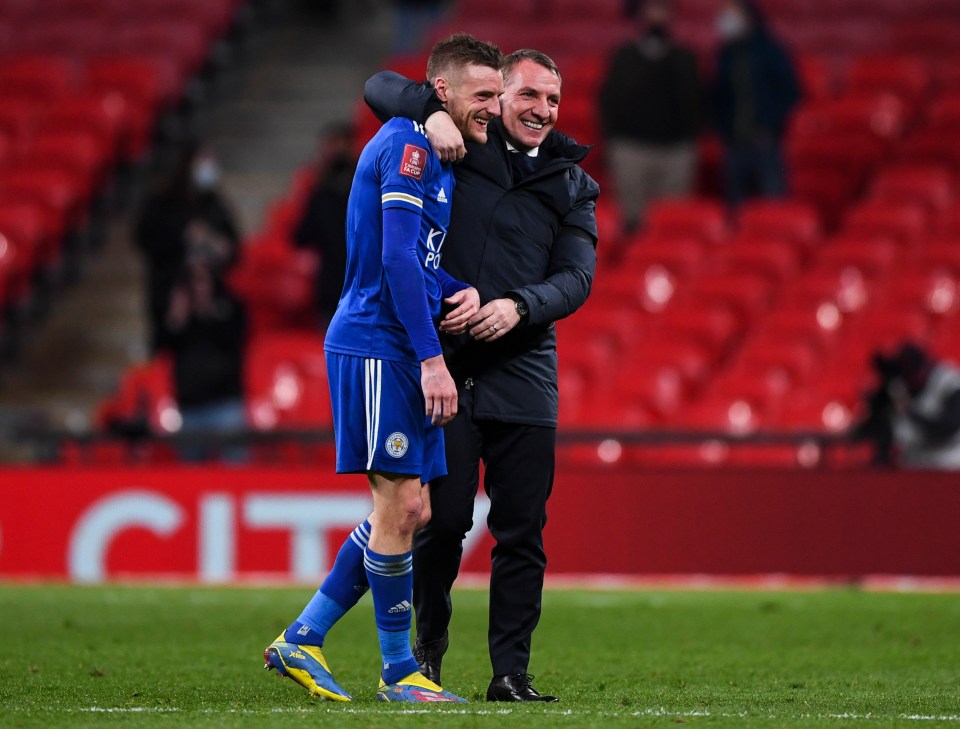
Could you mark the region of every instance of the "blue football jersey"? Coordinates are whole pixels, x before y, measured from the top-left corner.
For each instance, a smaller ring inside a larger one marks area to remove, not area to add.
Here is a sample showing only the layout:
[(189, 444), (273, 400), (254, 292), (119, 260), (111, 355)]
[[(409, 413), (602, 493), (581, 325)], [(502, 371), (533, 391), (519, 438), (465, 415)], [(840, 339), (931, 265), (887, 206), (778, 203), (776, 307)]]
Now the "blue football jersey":
[(325, 349), (330, 352), (406, 362), (419, 361), (393, 300), (382, 261), (383, 241), (382, 210), (391, 207), (403, 208), (422, 215), (417, 251), (421, 264), (429, 309), (434, 325), (439, 321), (442, 302), (441, 286), (437, 274), (449, 221), (454, 179), (451, 166), (440, 161), (431, 148), (421, 125), (407, 118), (394, 118), (385, 124), (364, 149), (360, 156), (349, 199), (347, 214), (347, 258), (344, 286), (338, 308), (326, 332)]

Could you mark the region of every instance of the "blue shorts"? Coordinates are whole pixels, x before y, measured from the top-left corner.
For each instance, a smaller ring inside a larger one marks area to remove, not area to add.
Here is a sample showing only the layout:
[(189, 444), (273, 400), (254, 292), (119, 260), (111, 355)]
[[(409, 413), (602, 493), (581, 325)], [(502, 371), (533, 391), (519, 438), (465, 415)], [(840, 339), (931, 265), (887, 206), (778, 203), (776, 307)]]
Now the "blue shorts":
[(442, 428), (433, 425), (425, 414), (425, 403), (422, 392), (419, 365), (326, 352), (327, 373), (331, 396), (336, 446), (336, 469), (338, 473), (350, 473), (376, 471), (417, 476), (425, 483), (447, 474)]

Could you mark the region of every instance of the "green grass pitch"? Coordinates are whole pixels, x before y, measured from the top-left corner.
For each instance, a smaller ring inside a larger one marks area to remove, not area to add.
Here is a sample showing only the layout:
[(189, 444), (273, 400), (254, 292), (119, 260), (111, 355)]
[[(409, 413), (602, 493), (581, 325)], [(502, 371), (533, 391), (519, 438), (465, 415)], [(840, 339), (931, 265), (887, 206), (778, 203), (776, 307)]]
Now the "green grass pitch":
[(954, 727), (960, 729), (960, 594), (866, 592), (854, 589), (784, 591), (550, 590), (545, 594), (543, 619), (535, 637), (532, 672), (541, 691), (559, 694), (562, 703), (549, 705), (489, 704), (481, 700), (490, 675), (486, 644), (486, 592), (474, 590), (457, 591), (451, 648), (444, 665), (445, 686), (471, 700), (470, 705), (387, 705), (375, 702), (378, 655), (370, 598), (366, 598), (329, 635), (325, 652), (339, 682), (356, 696), (350, 705), (311, 700), (301, 688), (262, 669), (262, 649), (299, 611), (312, 592), (309, 588), (89, 587), (0, 585), (0, 727), (164, 726), (351, 727), (523, 727), (664, 727), (680, 725), (712, 727)]

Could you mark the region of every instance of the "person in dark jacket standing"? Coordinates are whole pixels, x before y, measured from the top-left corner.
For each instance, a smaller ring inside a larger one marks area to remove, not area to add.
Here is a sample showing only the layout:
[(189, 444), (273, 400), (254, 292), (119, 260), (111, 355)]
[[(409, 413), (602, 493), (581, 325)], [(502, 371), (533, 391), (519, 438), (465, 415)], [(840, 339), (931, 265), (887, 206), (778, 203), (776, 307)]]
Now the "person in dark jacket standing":
[(347, 207), (354, 174), (357, 166), (357, 157), (354, 151), (354, 130), (352, 124), (335, 124), (326, 128), (321, 135), (314, 182), (300, 218), (293, 232), (293, 241), (296, 247), (314, 251), (319, 257), (319, 266), (316, 281), (316, 301), (320, 328), (325, 331), (336, 310), (343, 288), (347, 257), (346, 224)]
[(600, 91), (600, 113), (608, 166), (614, 181), (626, 232), (630, 232), (641, 223), (648, 204), (659, 197), (678, 197), (690, 194), (694, 185), (697, 160), (696, 143), (701, 124), (701, 90), (695, 53), (673, 39), (671, 5), (665, 0), (647, 0), (638, 16), (639, 36), (619, 47), (614, 53)]
[(146, 279), (146, 309), (151, 353), (169, 349), (170, 343), (165, 324), (170, 296), (185, 266), (190, 248), (209, 245), (225, 268), (233, 264), (239, 255), (240, 234), (232, 212), (218, 189), (219, 167), (212, 149), (197, 142), (191, 142), (180, 151), (172, 172), (157, 191), (145, 200), (136, 223), (135, 241), (143, 256)]
[[(182, 419), (180, 434), (186, 436), (203, 436), (209, 434), (232, 434), (244, 430), (247, 425), (243, 397), (243, 370), (247, 334), (245, 306), (229, 289), (223, 277), (222, 260), (214, 240), (207, 241), (200, 233), (192, 231), (182, 271), (171, 292), (164, 324), (164, 340), (172, 358), (175, 395)], [(190, 462), (200, 462), (217, 455), (227, 462), (238, 463), (246, 459), (246, 450), (238, 445), (219, 449), (196, 443), (187, 443), (180, 450), (181, 459)]]
[(770, 32), (758, 7), (749, 0), (729, 0), (717, 16), (717, 28), (723, 40), (718, 52), (714, 96), (715, 124), (724, 146), (724, 174), (727, 202), (735, 208), (747, 197), (784, 197), (787, 193), (782, 141), (790, 115), (800, 99), (800, 89), (793, 63), (787, 50)]
[(494, 676), (486, 693), (489, 701), (555, 701), (534, 689), (528, 671), (533, 633), (539, 620), (546, 560), (542, 536), (554, 474), (558, 396), (555, 321), (573, 313), (589, 296), (596, 264), (597, 229), (594, 209), (600, 188), (579, 166), (590, 149), (555, 131), (562, 82), (554, 61), (537, 51), (518, 50), (506, 58), (500, 118), (490, 122), (487, 145), (463, 144), (450, 131), (450, 119), (441, 113), (429, 88), (385, 71), (366, 82), (366, 100), (381, 117), (400, 115), (424, 120), (438, 154), (447, 159), (465, 156), (456, 169), (457, 185), (444, 261), (448, 273), (478, 288), (482, 305), (467, 335), (445, 338), (444, 349), (450, 370), (458, 384), (459, 414), (445, 429), (448, 476), (430, 484), (431, 522), (417, 534), (414, 547), (414, 599), (418, 632), (416, 654), (424, 673), (438, 683), (452, 609), (450, 591), (459, 569), (463, 539), (471, 527), (481, 462), (485, 465), (484, 488), (491, 501), (488, 524), (496, 543), (492, 553), (489, 646)]

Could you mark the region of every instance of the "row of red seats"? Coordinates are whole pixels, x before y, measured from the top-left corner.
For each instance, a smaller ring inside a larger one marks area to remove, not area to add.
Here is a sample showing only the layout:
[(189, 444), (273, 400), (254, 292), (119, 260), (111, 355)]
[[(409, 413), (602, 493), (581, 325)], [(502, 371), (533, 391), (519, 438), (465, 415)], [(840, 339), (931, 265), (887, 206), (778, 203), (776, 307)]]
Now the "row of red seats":
[[(249, 424), (255, 431), (309, 429), (320, 430), (332, 427), (332, 418), (322, 338), (318, 333), (279, 331), (251, 338), (245, 360), (244, 382)], [(159, 356), (147, 362), (128, 368), (121, 379), (116, 393), (101, 404), (95, 417), (95, 423), (101, 431), (131, 423), (143, 423), (153, 434), (166, 435), (177, 433), (181, 420), (175, 397), (171, 361), (167, 356)]]
[[(713, 200), (662, 201), (651, 208), (647, 231), (628, 241), (626, 250), (612, 262), (603, 256), (593, 295), (583, 311), (559, 327), (566, 423), (614, 426), (665, 423), (687, 427), (708, 423), (719, 429), (729, 409), (713, 402), (749, 402), (743, 393), (752, 391), (761, 400), (735, 410), (744, 419), (739, 428), (778, 427), (838, 428), (848, 425), (862, 389), (869, 385), (870, 353), (908, 338), (933, 342), (940, 353), (960, 357), (960, 344), (953, 335), (960, 298), (960, 231), (929, 238), (923, 226), (929, 212), (953, 199), (953, 178), (942, 169), (892, 168), (874, 180), (871, 196), (846, 214), (840, 231), (823, 239), (814, 210), (798, 202), (754, 202), (746, 204), (731, 226), (725, 208)], [(928, 190), (931, 176), (936, 183), (933, 198), (914, 205), (891, 203)], [(823, 392), (824, 377), (831, 381), (831, 392)], [(779, 407), (788, 392), (791, 407)]]
[[(826, 23), (840, 19), (857, 19), (872, 18), (922, 21), (934, 17), (955, 15), (956, 6), (953, 0), (916, 0), (907, 5), (897, 0), (783, 0), (764, 0), (762, 7), (770, 17), (818, 20)], [(611, 21), (623, 20), (624, 1), (618, 0), (457, 0), (455, 19), (464, 22), (494, 17), (508, 18), (512, 20), (573, 21), (592, 19)], [(712, 18), (717, 11), (716, 0), (677, 0), (674, 4), (677, 16), (689, 18)]]
[(68, 232), (83, 228), (94, 197), (108, 186), (118, 164), (141, 160), (151, 146), (156, 121), (183, 97), (188, 79), (199, 71), (215, 38), (224, 33), (239, 5), (238, 0), (213, 0), (209, 3), (150, 1), (135, 4), (93, 0), (42, 0), (27, 2), (1, 0), (0, 9), (0, 97), (4, 98), (0, 110), (0, 311), (24, 304), (32, 295), (36, 276), (58, 266), (63, 242)]

